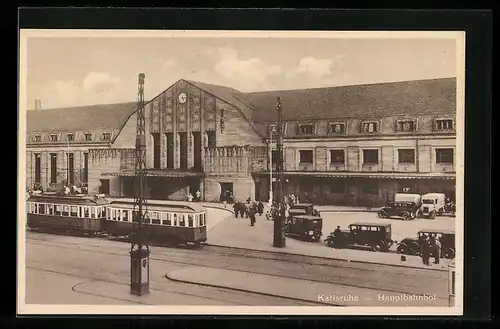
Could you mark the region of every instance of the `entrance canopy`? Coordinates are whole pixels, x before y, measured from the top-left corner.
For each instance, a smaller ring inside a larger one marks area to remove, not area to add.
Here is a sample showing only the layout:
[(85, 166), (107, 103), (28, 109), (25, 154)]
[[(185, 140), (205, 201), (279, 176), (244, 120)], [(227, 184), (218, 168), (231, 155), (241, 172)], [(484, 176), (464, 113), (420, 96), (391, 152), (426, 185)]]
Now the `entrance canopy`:
[[(300, 176), (305, 177), (328, 178), (364, 178), (387, 179), (435, 179), (454, 180), (457, 175), (450, 173), (399, 173), (376, 172), (316, 172), (294, 171), (287, 171), (283, 174), (286, 176)], [(270, 172), (255, 172), (254, 175), (264, 175), (268, 176)]]
[[(199, 177), (203, 177), (205, 173), (199, 172), (194, 172), (185, 170), (183, 171), (179, 170), (167, 169), (146, 169), (144, 174), (148, 177), (154, 177), (177, 178)], [(135, 176), (135, 170), (122, 170), (118, 172), (110, 172), (102, 173), (102, 176), (112, 176), (127, 177), (131, 177)]]

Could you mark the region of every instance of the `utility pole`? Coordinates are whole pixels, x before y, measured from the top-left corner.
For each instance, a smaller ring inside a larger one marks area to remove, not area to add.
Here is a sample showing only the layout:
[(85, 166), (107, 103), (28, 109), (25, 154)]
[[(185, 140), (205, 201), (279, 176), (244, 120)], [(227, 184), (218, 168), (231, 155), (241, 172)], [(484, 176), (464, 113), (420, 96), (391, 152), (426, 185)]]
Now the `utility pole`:
[(137, 125), (135, 153), (135, 195), (133, 213), (133, 232), (130, 236), (131, 240), (130, 261), (131, 259), (131, 275), (130, 290), (131, 294), (139, 296), (149, 293), (149, 248), (145, 234), (146, 230), (146, 222), (148, 218), (147, 205), (147, 201), (145, 197), (145, 191), (146, 147), (144, 95), (144, 89), (145, 73), (140, 73), (138, 79)]
[(281, 248), (285, 247), (285, 232), (284, 228), (285, 218), (285, 212), (284, 185), (284, 167), (283, 144), (283, 134), (282, 127), (283, 129), (282, 118), (282, 106), (280, 98), (278, 96), (277, 101), (277, 110), (278, 114), (277, 131), (277, 161), (276, 165), (277, 181), (277, 189), (278, 195), (276, 199), (279, 203), (279, 210), (276, 214), (274, 221), (274, 233), (273, 246), (276, 247)]
[(273, 201), (273, 175), (272, 150), (272, 136), (274, 131), (271, 125), (269, 132), (269, 142), (268, 146), (269, 150), (268, 149), (269, 163), (269, 173), (270, 175), (269, 180), (270, 178), (269, 185), (269, 206), (272, 207)]

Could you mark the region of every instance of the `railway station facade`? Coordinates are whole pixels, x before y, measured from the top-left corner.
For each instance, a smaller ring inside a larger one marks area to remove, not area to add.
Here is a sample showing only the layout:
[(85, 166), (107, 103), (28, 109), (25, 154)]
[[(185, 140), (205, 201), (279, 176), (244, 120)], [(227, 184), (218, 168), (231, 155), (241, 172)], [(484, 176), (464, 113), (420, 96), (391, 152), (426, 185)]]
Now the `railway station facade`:
[[(355, 205), (379, 205), (391, 200), (396, 193), (405, 189), (418, 193), (442, 192), (453, 198), (455, 191), (456, 143), (456, 78), (437, 79), (312, 89), (243, 93), (232, 88), (181, 79), (146, 103), (147, 165), (148, 197), (158, 199), (185, 200), (188, 193), (201, 192), (204, 201), (219, 201), (223, 191), (231, 191), (236, 199), (249, 198), (265, 201), (269, 199), (270, 170), (274, 169), (275, 141), (273, 130), (277, 121), (276, 101), (279, 96), (283, 106), (286, 191), (298, 195), (301, 200), (322, 204)], [(136, 102), (57, 109), (36, 109), (27, 111), (26, 188), (39, 184), (45, 189), (56, 189), (66, 183), (86, 187), (88, 192), (130, 197), (134, 195), (134, 153), (136, 130)]]

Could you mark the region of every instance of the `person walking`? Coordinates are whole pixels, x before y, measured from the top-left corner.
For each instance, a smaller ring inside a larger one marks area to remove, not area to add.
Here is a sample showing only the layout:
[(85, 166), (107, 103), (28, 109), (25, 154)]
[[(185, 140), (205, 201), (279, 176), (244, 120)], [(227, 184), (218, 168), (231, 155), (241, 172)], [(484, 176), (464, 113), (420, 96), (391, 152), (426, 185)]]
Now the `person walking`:
[(428, 237), (424, 237), (421, 241), (421, 253), (424, 266), (425, 265), (429, 266), (430, 252), (430, 247)]
[(433, 237), (432, 240), (432, 245), (434, 260), (434, 264), (438, 264), (440, 263), (441, 251), (441, 244), (439, 240), (439, 239)]
[(262, 215), (264, 211), (264, 203), (263, 205), (262, 201), (259, 201), (257, 205), (257, 209), (258, 209), (259, 216), (263, 216)]
[(256, 211), (255, 207), (250, 206), (250, 207), (248, 211), (248, 215), (250, 219), (250, 225), (253, 226), (254, 226), (256, 221), (256, 216), (255, 218)]

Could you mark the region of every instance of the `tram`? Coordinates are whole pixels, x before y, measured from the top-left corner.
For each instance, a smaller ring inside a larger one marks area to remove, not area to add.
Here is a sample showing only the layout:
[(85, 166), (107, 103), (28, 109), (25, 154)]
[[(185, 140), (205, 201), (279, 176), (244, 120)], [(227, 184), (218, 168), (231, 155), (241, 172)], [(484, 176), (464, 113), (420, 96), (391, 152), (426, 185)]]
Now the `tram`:
[[(207, 210), (199, 204), (195, 203), (157, 200), (152, 200), (147, 203), (148, 217), (146, 220), (146, 235), (148, 240), (164, 243), (185, 244), (198, 244), (206, 242), (207, 238), (206, 221)], [(104, 231), (111, 236), (129, 236), (134, 230), (133, 216), (134, 204), (133, 200), (118, 200), (110, 202), (106, 209), (106, 216), (104, 224)]]
[(61, 230), (67, 232), (78, 232), (88, 235), (92, 235), (103, 230), (103, 223), (106, 217), (106, 207), (109, 203), (106, 199), (98, 196), (77, 195), (40, 194), (38, 195), (30, 195), (27, 201), (27, 226), (32, 229), (44, 229)]

